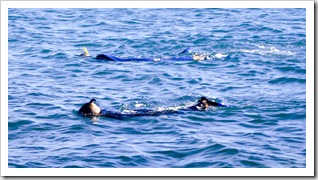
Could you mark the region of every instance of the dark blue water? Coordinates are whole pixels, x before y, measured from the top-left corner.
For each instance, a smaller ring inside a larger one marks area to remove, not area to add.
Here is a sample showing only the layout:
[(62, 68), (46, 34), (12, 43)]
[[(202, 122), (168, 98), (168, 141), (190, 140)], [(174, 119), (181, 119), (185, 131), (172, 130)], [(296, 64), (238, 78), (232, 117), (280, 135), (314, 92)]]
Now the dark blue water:
[[(191, 167), (275, 168), (282, 167), (306, 167), (306, 28), (306, 9), (9, 9), (9, 60), (8, 69), (9, 127), (8, 159), (9, 167)], [(104, 117), (91, 118), (79, 116), (77, 110), (92, 98), (97, 99), (97, 103), (100, 107), (119, 112), (141, 108), (156, 109), (177, 109), (193, 104), (203, 95), (229, 106), (225, 108), (211, 108), (205, 111), (187, 111), (182, 113), (153, 116), (128, 117), (120, 120)], [(82, 53), (82, 47), (87, 47), (93, 57), (102, 52), (122, 57), (147, 57), (158, 58), (176, 55), (186, 48), (191, 47), (192, 52), (208, 54), (211, 58), (205, 61), (110, 62), (75, 56)]]

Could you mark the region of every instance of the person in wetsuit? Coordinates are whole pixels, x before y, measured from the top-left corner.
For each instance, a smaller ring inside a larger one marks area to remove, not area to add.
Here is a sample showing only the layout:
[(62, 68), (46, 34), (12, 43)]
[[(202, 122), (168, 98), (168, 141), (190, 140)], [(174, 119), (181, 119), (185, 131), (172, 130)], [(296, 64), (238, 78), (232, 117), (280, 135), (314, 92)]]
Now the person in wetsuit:
[(214, 101), (215, 100), (210, 100), (205, 97), (201, 97), (198, 101), (198, 103), (196, 105), (188, 107), (190, 108), (188, 109), (195, 110), (204, 110), (212, 106), (224, 107), (226, 106), (222, 104)]
[(91, 99), (89, 102), (84, 104), (78, 111), (78, 113), (84, 116), (103, 116), (120, 119), (125, 117), (140, 116), (151, 116), (163, 114), (169, 114), (177, 112), (173, 110), (155, 111), (157, 110), (147, 109), (141, 109), (129, 110), (122, 112), (120, 112), (110, 111), (106, 109), (102, 109), (95, 104), (96, 100), (95, 99)]
[[(179, 110), (172, 110), (166, 109), (168, 110), (159, 111), (151, 109), (141, 109), (129, 110), (122, 112), (117, 112), (111, 111), (104, 109), (102, 110), (95, 104), (96, 100), (91, 98), (90, 102), (86, 103), (82, 106), (78, 112), (83, 115), (86, 116), (104, 116), (114, 118), (120, 118), (136, 116), (151, 116), (165, 114), (169, 114), (178, 113), (181, 111)], [(227, 107), (226, 106), (213, 100), (210, 100), (205, 97), (201, 97), (197, 102), (199, 102), (195, 105), (187, 108), (183, 110), (190, 110), (201, 111), (206, 109), (212, 106), (225, 107)]]
[[(169, 61), (190, 61), (194, 60), (196, 61), (207, 60), (208, 58), (208, 56), (207, 55), (197, 54), (197, 53), (191, 56), (190, 55), (186, 56), (178, 56), (180, 55), (189, 52), (189, 48), (187, 48), (176, 56), (166, 57), (160, 58), (160, 60)], [(96, 56), (96, 59), (100, 60), (115, 61), (153, 61), (157, 61), (157, 58), (123, 58), (107, 54), (100, 54)], [(80, 56), (90, 57), (90, 56), (87, 49), (84, 46), (83, 50), (85, 52), (79, 55)]]

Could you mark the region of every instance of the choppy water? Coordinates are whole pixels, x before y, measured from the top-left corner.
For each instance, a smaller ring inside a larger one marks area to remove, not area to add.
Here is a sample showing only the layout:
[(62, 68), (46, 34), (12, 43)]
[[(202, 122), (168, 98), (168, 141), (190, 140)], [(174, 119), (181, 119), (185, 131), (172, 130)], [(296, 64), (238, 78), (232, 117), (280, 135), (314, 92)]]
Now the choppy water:
[[(305, 9), (9, 9), (9, 85), (8, 89), (9, 97), (9, 138), (8, 151), (9, 167), (244, 167), (248, 168), (269, 167), (306, 167), (306, 58)], [(202, 95), (212, 98), (229, 106), (225, 108), (212, 108), (202, 112), (187, 111), (183, 113), (154, 116), (133, 117), (120, 120), (103, 117), (92, 119), (79, 116), (76, 111), (93, 97), (99, 106), (110, 110), (121, 111), (139, 108), (155, 108), (178, 107), (191, 104)], [(175, 55), (187, 47), (191, 47), (192, 51), (211, 54), (212, 60), (197, 62), (108, 62), (74, 56), (81, 53), (84, 46), (88, 48), (91, 55), (106, 53), (128, 57), (159, 57)]]

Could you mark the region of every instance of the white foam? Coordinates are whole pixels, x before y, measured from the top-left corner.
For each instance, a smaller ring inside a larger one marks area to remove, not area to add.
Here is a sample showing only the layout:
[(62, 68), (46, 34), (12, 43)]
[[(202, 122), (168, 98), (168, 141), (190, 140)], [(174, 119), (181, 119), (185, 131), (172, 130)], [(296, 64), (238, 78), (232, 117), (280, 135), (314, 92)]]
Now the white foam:
[(134, 105), (136, 106), (134, 107), (138, 107), (136, 108), (140, 107), (147, 106), (144, 104), (139, 103)]
[(217, 58), (223, 58), (229, 56), (226, 54), (217, 53), (215, 56)]
[(270, 52), (282, 52), (274, 47), (270, 47)]
[(184, 108), (181, 106), (175, 106), (173, 107), (160, 107), (156, 108), (156, 111), (160, 111), (158, 112), (170, 110), (175, 111), (179, 111), (177, 110)]
[(267, 47), (260, 45), (262, 46), (257, 46), (261, 49), (240, 49), (239, 52), (252, 53), (254, 54), (267, 55), (273, 54), (278, 55), (295, 55), (295, 53), (290, 51), (284, 51), (280, 50), (273, 46), (269, 47)]
[(265, 49), (265, 46), (263, 45), (256, 45), (258, 48)]

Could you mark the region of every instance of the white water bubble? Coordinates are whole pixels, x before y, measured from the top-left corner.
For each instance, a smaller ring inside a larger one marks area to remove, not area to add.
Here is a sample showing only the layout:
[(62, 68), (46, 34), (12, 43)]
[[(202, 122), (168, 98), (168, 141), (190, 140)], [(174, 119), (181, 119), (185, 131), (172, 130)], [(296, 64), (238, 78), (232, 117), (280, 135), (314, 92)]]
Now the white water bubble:
[(214, 56), (217, 58), (223, 58), (229, 56), (226, 54), (218, 53)]

